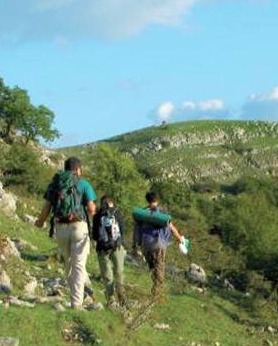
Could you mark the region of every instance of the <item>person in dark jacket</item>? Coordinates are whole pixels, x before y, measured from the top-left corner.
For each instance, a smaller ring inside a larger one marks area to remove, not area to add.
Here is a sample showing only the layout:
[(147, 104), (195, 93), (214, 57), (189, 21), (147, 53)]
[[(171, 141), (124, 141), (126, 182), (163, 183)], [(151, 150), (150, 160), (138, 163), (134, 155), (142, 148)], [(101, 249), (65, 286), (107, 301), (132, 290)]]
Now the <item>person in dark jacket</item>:
[[(153, 298), (158, 301), (163, 300), (164, 296), (165, 260), (166, 250), (170, 240), (170, 236), (173, 236), (178, 243), (182, 242), (184, 238), (170, 220), (166, 226), (162, 227), (157, 227), (147, 222), (139, 222), (135, 221), (133, 239), (133, 253), (135, 257), (140, 257), (141, 255), (138, 250), (138, 246), (140, 246), (151, 273), (153, 284), (151, 291)], [(145, 196), (148, 203), (147, 209), (154, 211), (159, 211), (163, 213), (163, 209), (159, 205), (158, 195), (154, 192), (150, 191)]]
[(92, 238), (96, 243), (96, 247), (101, 275), (105, 285), (105, 293), (108, 307), (115, 308), (120, 305), (121, 306), (125, 305), (126, 300), (125, 297), (125, 293), (123, 285), (124, 277), (123, 273), (124, 271), (124, 259), (126, 252), (123, 246), (124, 222), (123, 217), (119, 209), (111, 198), (105, 195), (101, 199), (100, 207), (93, 219), (92, 234)]

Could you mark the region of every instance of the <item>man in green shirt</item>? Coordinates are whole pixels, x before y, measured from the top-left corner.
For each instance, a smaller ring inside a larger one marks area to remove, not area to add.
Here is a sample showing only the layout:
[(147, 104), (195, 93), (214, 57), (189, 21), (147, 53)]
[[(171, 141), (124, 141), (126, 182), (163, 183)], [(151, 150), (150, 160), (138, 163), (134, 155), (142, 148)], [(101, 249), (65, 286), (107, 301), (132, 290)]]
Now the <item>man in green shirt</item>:
[(84, 287), (87, 274), (86, 269), (86, 265), (87, 259), (90, 249), (89, 230), (87, 221), (93, 217), (96, 208), (95, 203), (97, 196), (91, 184), (82, 177), (81, 162), (77, 157), (69, 157), (64, 164), (64, 172), (67, 173), (71, 172), (76, 181), (76, 193), (80, 199), (81, 211), (77, 217), (61, 218), (56, 212), (58, 208), (57, 198), (60, 198), (54, 184), (54, 180), (50, 183), (44, 197), (45, 203), (39, 216), (35, 223), (36, 227), (42, 227), (52, 210), (54, 214), (54, 222), (57, 241), (62, 255), (65, 261), (65, 268), (68, 282), (71, 294), (71, 307), (75, 309), (82, 309), (84, 293)]

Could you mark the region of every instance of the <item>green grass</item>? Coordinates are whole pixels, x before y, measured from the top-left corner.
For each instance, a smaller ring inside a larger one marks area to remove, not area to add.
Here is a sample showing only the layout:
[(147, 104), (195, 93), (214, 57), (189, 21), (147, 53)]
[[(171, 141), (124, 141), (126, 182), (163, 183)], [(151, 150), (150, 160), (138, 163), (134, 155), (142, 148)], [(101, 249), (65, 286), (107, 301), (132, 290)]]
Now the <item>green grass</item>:
[[(261, 346), (265, 339), (271, 340), (277, 346), (275, 335), (261, 331), (263, 327), (269, 325), (278, 326), (274, 311), (266, 304), (263, 309), (255, 305), (255, 300), (231, 293), (215, 292), (209, 289), (203, 294), (195, 292), (190, 284), (185, 280), (184, 276), (171, 276), (167, 274), (167, 288), (168, 296), (166, 302), (154, 307), (144, 319), (145, 309), (134, 312), (134, 323), (138, 323), (137, 328), (133, 329), (125, 323), (122, 315), (108, 310), (77, 312), (68, 309), (64, 312), (57, 312), (52, 305), (38, 304), (33, 309), (14, 307), (6, 308), (0, 305), (0, 337), (15, 337), (20, 339), (20, 346), (39, 345), (93, 345), (96, 339), (102, 340), (102, 345), (157, 345), (161, 346), (176, 345), (190, 345), (194, 342), (204, 345), (215, 345), (215, 341), (226, 346), (246, 345), (255, 346)], [(49, 239), (44, 231), (38, 230), (19, 221), (16, 222), (1, 214), (1, 234), (6, 234), (12, 237), (16, 236), (37, 246), (39, 250), (28, 252), (30, 257), (22, 261), (14, 260), (8, 264), (1, 263), (16, 284), (14, 294), (20, 295), (24, 283), (23, 274), (27, 269), (34, 276), (59, 277), (58, 269), (63, 266), (52, 257), (45, 263), (32, 260), (31, 254), (55, 254), (55, 242)], [(130, 299), (138, 299), (145, 303), (150, 297), (149, 293), (151, 285), (150, 275), (145, 267), (135, 268), (127, 265), (125, 270), (127, 294)], [(176, 262), (172, 260), (172, 253), (176, 252), (176, 244), (169, 248), (167, 256), (167, 263), (176, 265), (180, 269), (188, 267), (189, 259), (176, 255)], [(75, 333), (79, 335), (85, 335), (83, 343), (79, 341), (67, 342), (64, 338), (63, 329), (75, 328)], [(88, 261), (88, 271), (97, 277), (99, 273), (96, 255), (93, 250)], [(92, 283), (99, 300), (105, 303), (102, 283), (93, 278)], [(169, 325), (170, 330), (158, 330), (153, 328), (156, 323), (164, 323)], [(37, 268), (42, 268), (38, 273)]]

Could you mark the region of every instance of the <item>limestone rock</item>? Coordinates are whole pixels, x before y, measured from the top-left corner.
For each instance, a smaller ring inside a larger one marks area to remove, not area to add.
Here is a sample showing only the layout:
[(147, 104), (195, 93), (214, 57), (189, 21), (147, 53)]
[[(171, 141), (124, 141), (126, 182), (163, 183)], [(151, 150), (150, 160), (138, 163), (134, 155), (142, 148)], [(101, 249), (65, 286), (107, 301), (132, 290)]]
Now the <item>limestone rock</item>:
[(19, 344), (19, 339), (10, 337), (0, 337), (0, 346), (18, 346)]
[(35, 277), (30, 277), (29, 282), (25, 285), (24, 290), (24, 291), (27, 296), (31, 296), (35, 294), (35, 291), (38, 285), (38, 283)]
[(5, 236), (0, 236), (0, 251), (2, 256), (7, 260), (8, 258), (13, 256), (16, 257), (20, 258), (20, 254), (14, 243), (15, 242), (12, 242), (10, 238)]
[(11, 193), (7, 193), (3, 188), (1, 181), (0, 184), (0, 207), (3, 211), (9, 215), (14, 216), (17, 208), (16, 204), (17, 200), (16, 196)]
[(5, 271), (0, 266), (0, 293), (10, 293), (12, 287), (10, 278), (9, 277)]
[(192, 263), (191, 262), (190, 267), (187, 273), (187, 277), (193, 282), (199, 284), (205, 284), (207, 281), (207, 276), (203, 268), (198, 265), (194, 263)]
[(26, 214), (23, 216), (23, 220), (28, 223), (34, 225), (35, 221), (36, 221), (36, 217), (31, 215)]

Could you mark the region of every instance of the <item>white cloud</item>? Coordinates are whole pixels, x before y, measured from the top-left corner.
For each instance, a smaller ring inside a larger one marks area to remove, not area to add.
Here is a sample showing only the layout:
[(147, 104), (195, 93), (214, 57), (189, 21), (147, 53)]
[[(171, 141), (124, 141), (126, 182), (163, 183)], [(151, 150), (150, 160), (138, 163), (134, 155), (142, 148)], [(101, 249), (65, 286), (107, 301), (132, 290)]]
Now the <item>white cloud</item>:
[(231, 115), (230, 111), (226, 108), (223, 100), (216, 98), (212, 98), (214, 99), (203, 100), (196, 102), (188, 100), (185, 101), (182, 106), (179, 110), (176, 115), (177, 120), (201, 119), (222, 118), (227, 118), (227, 116)]
[(225, 109), (223, 100), (219, 99), (210, 99), (208, 100), (200, 101), (196, 103), (195, 103), (191, 101), (185, 101), (183, 104), (183, 109), (189, 111), (190, 111), (194, 110), (203, 112), (214, 111), (221, 111)]
[(226, 108), (223, 100), (215, 98), (216, 99), (211, 99), (195, 102), (188, 100), (183, 102), (182, 106), (175, 105), (171, 102), (163, 102), (157, 109), (155, 113), (156, 117), (156, 120), (163, 121), (178, 121), (198, 119), (210, 119), (214, 118), (221, 119), (227, 118), (232, 116), (232, 112)]
[(241, 114), (241, 118), (246, 119), (267, 120), (278, 121), (278, 87), (275, 87), (274, 89), (267, 93), (255, 94), (251, 95), (247, 101), (243, 104)]
[(0, 3), (0, 39), (28, 40), (33, 39), (55, 39), (56, 36), (60, 37), (65, 36), (66, 40), (77, 36), (86, 36), (91, 37), (100, 36), (112, 38), (116, 38), (128, 36), (136, 34), (150, 25), (156, 24), (161, 25), (179, 25), (181, 18), (198, 0), (81, 0), (13, 0)]
[(163, 102), (158, 108), (157, 112), (158, 120), (161, 121), (168, 121), (171, 117), (175, 111), (175, 107), (173, 103), (171, 102)]
[(196, 101), (187, 100), (182, 103), (182, 106), (176, 105), (170, 102), (165, 102), (160, 105), (156, 112), (156, 120), (179, 121), (191, 120), (214, 119), (230, 119), (253, 120), (274, 121), (278, 121), (278, 85), (268, 92), (253, 94), (249, 96), (246, 102), (241, 105), (238, 109), (232, 109), (227, 107), (222, 99), (214, 98), (206, 100)]
[(185, 101), (183, 105), (183, 108), (186, 110), (192, 110), (196, 109), (196, 104), (194, 102), (190, 101)]
[(222, 100), (218, 99), (212, 99), (210, 100), (202, 101), (198, 104), (198, 108), (202, 111), (219, 111), (224, 109), (224, 103)]
[(260, 94), (253, 94), (250, 96), (250, 100), (255, 101), (270, 101), (277, 100), (278, 102), (278, 87), (276, 87), (268, 93)]

